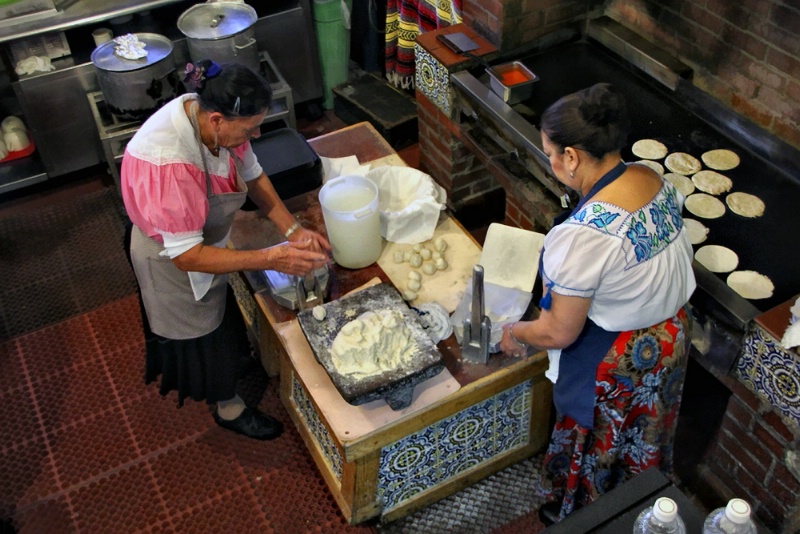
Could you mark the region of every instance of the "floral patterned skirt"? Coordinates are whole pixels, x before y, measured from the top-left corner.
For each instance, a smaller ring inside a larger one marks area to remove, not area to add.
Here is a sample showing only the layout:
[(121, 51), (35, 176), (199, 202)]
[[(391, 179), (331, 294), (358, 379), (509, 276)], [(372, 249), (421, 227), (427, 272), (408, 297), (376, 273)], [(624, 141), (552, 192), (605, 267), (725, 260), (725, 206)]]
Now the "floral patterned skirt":
[(682, 308), (676, 316), (652, 327), (621, 333), (596, 370), (594, 429), (586, 429), (570, 417), (559, 414), (544, 461), (545, 474), (552, 484), (545, 492), (548, 499), (562, 501), (560, 519), (653, 465), (668, 474), (672, 472), (672, 450), (687, 362), (690, 337), (687, 313)]

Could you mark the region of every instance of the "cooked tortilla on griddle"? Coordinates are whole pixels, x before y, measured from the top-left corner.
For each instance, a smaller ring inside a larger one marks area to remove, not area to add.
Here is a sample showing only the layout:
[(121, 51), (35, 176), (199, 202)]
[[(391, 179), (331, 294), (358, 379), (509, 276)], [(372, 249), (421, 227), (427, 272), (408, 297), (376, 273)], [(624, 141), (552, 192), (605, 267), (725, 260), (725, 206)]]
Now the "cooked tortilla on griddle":
[(709, 170), (701, 170), (693, 175), (691, 180), (699, 190), (713, 195), (717, 195), (729, 191), (733, 185), (732, 181), (727, 177), (717, 172)]
[(721, 217), (726, 212), (725, 204), (713, 196), (703, 193), (696, 193), (687, 197), (685, 204), (686, 209), (691, 213), (699, 217), (707, 219), (715, 219)]
[(632, 153), (636, 156), (643, 159), (652, 160), (662, 159), (667, 155), (668, 151), (667, 147), (662, 143), (653, 139), (642, 139), (635, 142), (632, 146)]
[(680, 152), (676, 152), (668, 155), (665, 160), (665, 166), (672, 172), (683, 175), (691, 175), (701, 170), (702, 165), (698, 159), (686, 153)]
[(707, 227), (697, 220), (688, 218), (684, 218), (683, 221), (687, 231), (689, 239), (691, 244), (698, 244), (704, 242), (708, 236), (709, 230)]
[(664, 174), (664, 166), (659, 163), (655, 161), (649, 160), (640, 160), (633, 163), (646, 166), (657, 172), (660, 176)]
[(692, 194), (695, 190), (695, 186), (691, 179), (690, 179), (685, 176), (675, 173), (667, 173), (662, 176), (676, 187), (675, 188), (686, 197)]
[(695, 259), (710, 271), (718, 273), (724, 273), (733, 271), (738, 265), (738, 255), (732, 250), (726, 247), (715, 245), (707, 245), (697, 250), (695, 254)]
[(712, 169), (723, 171), (732, 169), (738, 166), (740, 162), (739, 156), (733, 151), (725, 149), (715, 149), (717, 150), (706, 151), (701, 157), (706, 166)]
[(755, 195), (739, 192), (728, 194), (725, 200), (727, 204), (733, 212), (744, 217), (755, 218), (763, 215), (765, 210), (765, 205), (763, 201)]
[(772, 297), (774, 290), (774, 285), (768, 277), (755, 271), (745, 270), (743, 271), (733, 271), (727, 278), (727, 285), (733, 289), (741, 296), (747, 299), (762, 299)]

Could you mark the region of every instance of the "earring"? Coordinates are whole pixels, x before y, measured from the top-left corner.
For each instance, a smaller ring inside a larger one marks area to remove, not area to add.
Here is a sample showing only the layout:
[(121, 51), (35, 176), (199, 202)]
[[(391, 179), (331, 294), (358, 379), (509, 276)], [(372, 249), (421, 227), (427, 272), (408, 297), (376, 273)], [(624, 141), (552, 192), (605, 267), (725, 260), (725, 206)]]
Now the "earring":
[(570, 172), (569, 174), (570, 178), (574, 179), (574, 172)]

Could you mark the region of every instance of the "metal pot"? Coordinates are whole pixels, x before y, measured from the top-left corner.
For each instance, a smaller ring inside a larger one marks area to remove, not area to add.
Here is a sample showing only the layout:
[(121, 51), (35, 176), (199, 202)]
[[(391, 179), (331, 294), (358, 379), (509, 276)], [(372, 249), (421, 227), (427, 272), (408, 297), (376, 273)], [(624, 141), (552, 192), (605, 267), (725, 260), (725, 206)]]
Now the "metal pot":
[(210, 59), (220, 64), (230, 62), (243, 64), (260, 73), (260, 59), (253, 26), (258, 19), (254, 8), (244, 3), (224, 2), (195, 4), (180, 15), (177, 23), (179, 30), (186, 36), (190, 58), (195, 62), (204, 59)]
[(116, 44), (114, 40), (103, 43), (92, 52), (91, 59), (96, 69), (99, 84), (107, 105), (111, 112), (123, 119), (143, 120), (178, 94), (179, 81), (176, 72), (172, 41), (163, 36), (150, 33), (133, 34), (145, 44), (145, 50), (149, 53), (144, 58), (132, 60), (118, 56), (115, 52)]

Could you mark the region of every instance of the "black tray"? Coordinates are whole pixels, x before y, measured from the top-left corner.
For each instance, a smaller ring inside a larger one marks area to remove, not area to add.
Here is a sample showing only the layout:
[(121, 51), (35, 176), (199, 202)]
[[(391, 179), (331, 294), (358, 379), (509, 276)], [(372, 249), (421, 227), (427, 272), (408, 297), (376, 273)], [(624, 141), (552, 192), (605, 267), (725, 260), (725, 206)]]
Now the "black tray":
[[(318, 362), (325, 368), (335, 387), (348, 403), (358, 405), (384, 398), (393, 410), (403, 409), (411, 403), (414, 386), (440, 373), (444, 366), (441, 354), (419, 323), (417, 314), (411, 310), (394, 287), (385, 283), (381, 283), (337, 300), (323, 304), (328, 314), (323, 321), (315, 320), (310, 309), (299, 312), (297, 316), (301, 327), (306, 336)], [(372, 376), (359, 379), (338, 373), (331, 360), (330, 349), (335, 338), (343, 326), (366, 311), (375, 311), (387, 308), (402, 311), (413, 338), (420, 349), (409, 364), (378, 376)]]

